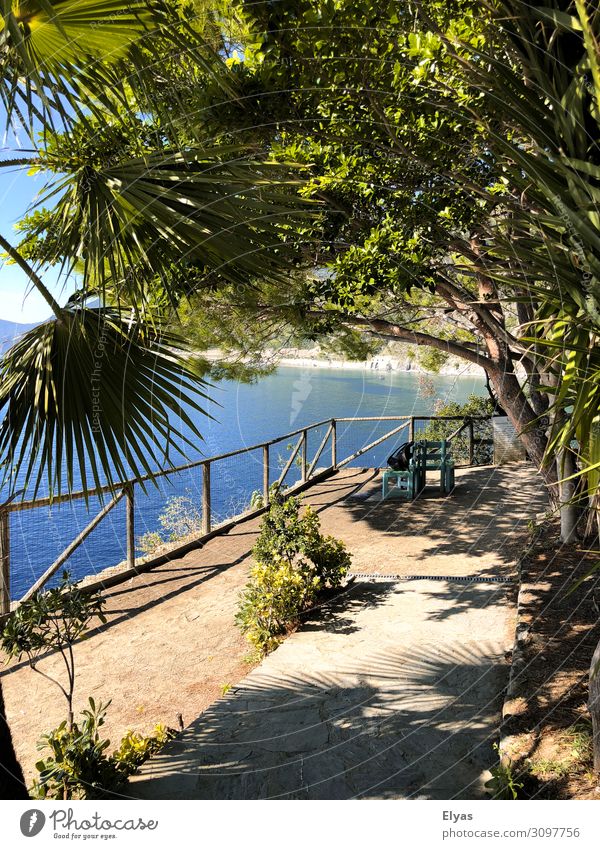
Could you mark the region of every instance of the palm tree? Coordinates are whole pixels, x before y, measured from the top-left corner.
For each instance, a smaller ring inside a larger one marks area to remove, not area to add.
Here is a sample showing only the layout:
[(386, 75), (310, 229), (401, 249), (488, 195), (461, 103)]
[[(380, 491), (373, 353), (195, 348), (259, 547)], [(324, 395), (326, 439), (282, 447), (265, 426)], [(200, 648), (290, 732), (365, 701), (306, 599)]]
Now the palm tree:
[[(562, 540), (572, 541), (576, 533), (575, 480), (581, 480), (579, 503), (583, 500), (600, 527), (600, 242), (600, 8), (589, 0), (552, 0), (539, 7), (519, 0), (495, 0), (488, 7), (502, 37), (503, 50), (485, 55), (472, 55), (464, 64), (469, 83), (485, 93), (497, 119), (487, 132), (511, 191), (507, 203), (508, 214), (488, 230), (486, 271), (503, 291), (528, 307), (523, 338), (533, 356), (541, 358), (554, 379), (547, 389), (550, 398), (551, 430), (546, 455), (549, 463), (558, 455), (562, 486)], [(594, 768), (600, 772), (600, 643), (591, 662), (589, 707), (593, 723)], [(486, 119), (475, 111), (476, 121)]]
[[(0, 246), (10, 261), (17, 264), (46, 301), (52, 317), (20, 338), (0, 362), (0, 457), (4, 486), (36, 491), (44, 482), (50, 497), (78, 485), (113, 483), (130, 473), (151, 475), (202, 436), (189, 411), (201, 411), (205, 385), (192, 366), (183, 342), (165, 329), (164, 310), (156, 308), (157, 281), (164, 283), (162, 297), (172, 308), (178, 295), (168, 283), (171, 265), (185, 256), (203, 270), (199, 285), (209, 285), (215, 276), (243, 286), (256, 273), (277, 276), (289, 261), (276, 234), (276, 221), (295, 207), (289, 169), (266, 162), (261, 152), (199, 145), (192, 114), (182, 121), (186, 84), (208, 76), (232, 95), (226, 67), (213, 47), (182, 13), (179, 4), (153, 0), (0, 0), (0, 95), (9, 127), (26, 134), (30, 151), (0, 162), (3, 167), (37, 169), (48, 177), (47, 189), (34, 216), (37, 253), (29, 243), (16, 247), (1, 233)], [(58, 263), (65, 274), (81, 268), (81, 285), (77, 296), (61, 307), (43, 281), (43, 268)], [(17, 777), (7, 792), (18, 795), (23, 780), (17, 768), (3, 705), (0, 701), (0, 744), (3, 765)], [(99, 295), (100, 305), (90, 305), (90, 295)], [(177, 111), (179, 120), (171, 120), (170, 109)]]
[[(289, 263), (277, 234), (277, 223), (294, 205), (289, 169), (264, 161), (261, 152), (197, 144), (193, 115), (187, 117), (185, 134), (181, 132), (180, 71), (183, 63), (188, 81), (208, 75), (231, 94), (227, 71), (211, 45), (173, 9), (162, 2), (109, 2), (105, 0), (41, 0), (16, 4), (2, 0), (0, 95), (10, 121), (18, 121), (30, 137), (33, 153), (0, 164), (36, 170), (50, 176), (31, 237), (44, 245), (34, 258), (0, 234), (0, 248), (22, 269), (47, 302), (53, 318), (28, 333), (6, 354), (0, 367), (0, 406), (6, 411), (0, 426), (0, 452), (5, 484), (36, 491), (44, 479), (50, 495), (80, 482), (113, 483), (128, 471), (150, 475), (201, 436), (185, 407), (202, 411), (204, 384), (187, 357), (184, 342), (165, 330), (164, 314), (155, 308), (156, 282), (159, 278), (171, 307), (177, 300), (168, 270), (183, 257), (205, 270), (201, 285), (210, 285), (211, 275), (243, 286), (255, 274), (276, 275)], [(80, 296), (62, 308), (44, 284), (40, 268), (58, 262), (66, 275), (78, 264), (82, 271)], [(179, 122), (164, 114), (165, 100), (171, 101)], [(99, 295), (101, 307), (89, 306), (91, 294)], [(165, 85), (173, 84), (173, 97), (165, 97)]]

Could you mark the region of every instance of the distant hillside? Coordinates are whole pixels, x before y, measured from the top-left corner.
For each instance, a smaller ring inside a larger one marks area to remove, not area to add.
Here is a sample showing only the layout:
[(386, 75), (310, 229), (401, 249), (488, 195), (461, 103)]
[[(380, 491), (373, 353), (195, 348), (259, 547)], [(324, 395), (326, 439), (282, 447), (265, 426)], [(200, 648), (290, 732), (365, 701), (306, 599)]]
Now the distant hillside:
[(27, 331), (35, 327), (39, 323), (30, 323), (30, 324), (14, 322), (0, 319), (0, 353), (6, 351), (13, 343), (15, 339)]

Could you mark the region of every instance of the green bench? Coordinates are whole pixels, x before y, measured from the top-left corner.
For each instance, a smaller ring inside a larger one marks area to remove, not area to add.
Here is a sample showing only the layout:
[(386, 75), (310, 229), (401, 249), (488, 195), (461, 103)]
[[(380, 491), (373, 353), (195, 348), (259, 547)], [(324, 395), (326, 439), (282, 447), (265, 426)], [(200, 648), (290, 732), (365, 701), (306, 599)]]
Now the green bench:
[(447, 494), (453, 489), (455, 484), (454, 463), (450, 455), (450, 449), (445, 439), (440, 441), (421, 441), (424, 448), (424, 455), (425, 471), (440, 471), (440, 488), (443, 494)]
[(414, 443), (412, 457), (407, 470), (397, 471), (390, 469), (384, 469), (382, 477), (382, 500), (394, 498), (411, 501), (415, 499), (425, 487), (427, 471), (440, 470), (440, 488), (443, 494), (449, 493), (454, 487), (454, 465), (446, 441), (428, 441), (422, 440)]

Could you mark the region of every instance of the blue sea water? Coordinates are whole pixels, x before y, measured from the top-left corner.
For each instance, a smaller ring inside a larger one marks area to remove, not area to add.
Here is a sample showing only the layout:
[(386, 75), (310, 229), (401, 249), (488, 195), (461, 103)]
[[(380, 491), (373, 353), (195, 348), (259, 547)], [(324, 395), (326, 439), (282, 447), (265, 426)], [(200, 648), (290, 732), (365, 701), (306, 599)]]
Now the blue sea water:
[[(470, 394), (486, 395), (483, 379), (477, 376), (428, 376), (424, 379), (411, 372), (380, 372), (371, 370), (285, 367), (251, 385), (224, 380), (210, 388), (207, 411), (213, 418), (197, 418), (204, 440), (187, 457), (192, 461), (260, 443), (321, 420), (334, 417), (430, 415), (437, 400), (465, 401)], [(17, 599), (89, 522), (101, 505), (93, 499), (88, 507), (81, 501), (50, 507), (11, 513), (11, 595)], [(216, 462), (211, 469), (213, 521), (221, 520), (247, 507), (251, 493), (262, 488), (262, 451), (258, 451)], [(125, 559), (125, 508), (122, 502), (107, 516), (69, 560), (68, 566), (75, 577), (96, 573)], [(146, 494), (136, 488), (136, 536), (161, 529), (160, 517), (171, 498), (184, 497), (191, 509), (200, 509), (201, 469), (197, 468), (160, 479), (158, 488), (150, 484)], [(344, 458), (395, 426), (386, 421), (338, 425), (338, 459)], [(270, 481), (276, 480), (296, 439), (290, 437), (270, 449)], [(402, 435), (383, 444), (357, 460), (356, 466), (382, 466), (395, 444), (407, 438)], [(309, 434), (308, 453), (312, 458), (326, 431), (326, 425)], [(293, 483), (300, 473), (294, 466), (285, 482)], [(326, 456), (318, 465), (327, 465)]]

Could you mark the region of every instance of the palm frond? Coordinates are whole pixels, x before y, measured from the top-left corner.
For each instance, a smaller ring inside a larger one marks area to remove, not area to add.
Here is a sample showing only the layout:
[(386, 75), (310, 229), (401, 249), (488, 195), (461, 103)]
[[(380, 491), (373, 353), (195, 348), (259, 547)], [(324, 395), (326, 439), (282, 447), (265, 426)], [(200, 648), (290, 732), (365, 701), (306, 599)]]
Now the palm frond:
[(201, 402), (206, 396), (206, 385), (188, 362), (180, 340), (152, 325), (146, 325), (114, 309), (81, 308), (63, 311), (57, 319), (42, 324), (23, 335), (0, 361), (0, 407), (4, 412), (0, 427), (0, 459), (4, 485), (35, 495), (42, 487), (51, 495), (87, 486), (111, 485), (130, 476), (150, 475), (170, 465), (188, 449), (198, 449), (202, 437), (193, 418), (194, 412), (206, 414)]
[(160, 0), (27, 0), (0, 0), (0, 99), (5, 106), (8, 122), (16, 120), (24, 126), (33, 138), (36, 122), (45, 128), (69, 126), (74, 120), (85, 121), (87, 115), (123, 114), (136, 109), (143, 111), (152, 92), (151, 82), (169, 54), (178, 55), (214, 75), (215, 66), (219, 66), (222, 77), (225, 67), (212, 47), (180, 15), (177, 6)]
[[(44, 258), (48, 262), (64, 262), (69, 270), (81, 261), (84, 275), (84, 288), (98, 288), (103, 295), (108, 280), (117, 298), (143, 306), (148, 278), (163, 274), (167, 287), (173, 262), (190, 261), (229, 282), (246, 284), (255, 276), (274, 277), (289, 269), (294, 249), (292, 240), (287, 247), (281, 239), (283, 228), (312, 213), (310, 205), (294, 192), (301, 182), (286, 166), (253, 158), (245, 149), (220, 147), (214, 150), (159, 151), (98, 166), (91, 165), (88, 159), (74, 163), (72, 173), (64, 175), (71, 163), (60, 157), (51, 166), (63, 174), (40, 196), (39, 205), (56, 202), (51, 216), (52, 239), (46, 241), (52, 251)], [(48, 236), (49, 218), (44, 214), (27, 237), (31, 240)]]

